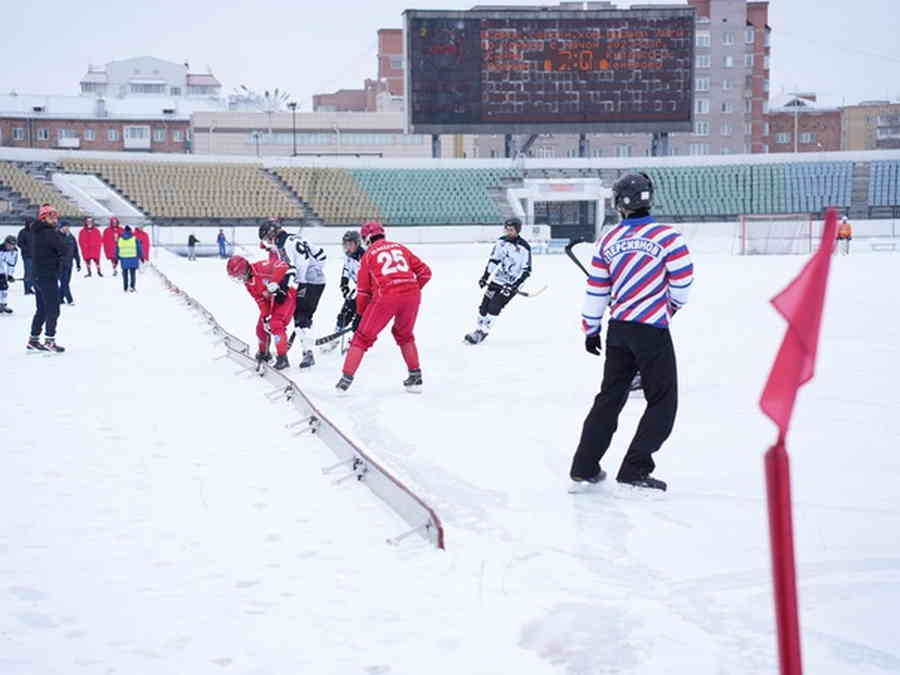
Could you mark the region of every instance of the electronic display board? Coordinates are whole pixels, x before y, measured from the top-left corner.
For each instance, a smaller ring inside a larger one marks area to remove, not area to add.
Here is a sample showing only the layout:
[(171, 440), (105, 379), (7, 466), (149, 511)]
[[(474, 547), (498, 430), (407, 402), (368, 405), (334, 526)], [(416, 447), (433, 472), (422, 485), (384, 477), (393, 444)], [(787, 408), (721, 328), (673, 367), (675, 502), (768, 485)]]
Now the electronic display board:
[(408, 132), (420, 134), (461, 133), (648, 132), (692, 131), (693, 116), (694, 8), (568, 11), (502, 10), (443, 11), (407, 10), (405, 14), (406, 111)]

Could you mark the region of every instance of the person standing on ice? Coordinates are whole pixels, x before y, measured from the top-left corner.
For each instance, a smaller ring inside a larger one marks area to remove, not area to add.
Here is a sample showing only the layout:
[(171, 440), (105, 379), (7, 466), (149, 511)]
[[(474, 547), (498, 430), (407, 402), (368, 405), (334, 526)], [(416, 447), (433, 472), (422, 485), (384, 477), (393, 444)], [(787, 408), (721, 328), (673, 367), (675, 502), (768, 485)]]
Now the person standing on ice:
[(852, 239), (852, 227), (848, 221), (846, 216), (843, 216), (837, 232), (838, 247), (843, 255), (849, 255), (849, 250), (850, 242)]
[(143, 263), (148, 262), (150, 257), (150, 249), (151, 245), (149, 236), (140, 224), (139, 225), (135, 227), (134, 235), (140, 245), (140, 262)]
[(226, 247), (227, 241), (223, 229), (220, 228), (216, 240), (218, 247), (219, 257), (224, 259), (226, 256)]
[(517, 293), (520, 286), (530, 276), (532, 261), (531, 247), (520, 235), (522, 224), (519, 218), (509, 218), (504, 225), (504, 234), (497, 241), (491, 253), (485, 270), (478, 282), (480, 288), (486, 288), (478, 313), (477, 328), (471, 333), (465, 335), (465, 342), (473, 345), (481, 343), (488, 335), (498, 315)]
[(293, 317), (296, 299), (295, 270), (281, 260), (265, 260), (251, 264), (242, 256), (232, 256), (228, 261), (226, 267), (228, 275), (234, 280), (244, 284), (246, 289), (256, 302), (260, 312), (256, 330), (258, 341), (258, 351), (256, 357), (257, 362), (268, 362), (271, 358), (269, 343), (274, 339), (277, 357), (274, 368), (280, 370), (288, 367), (287, 351), (290, 345), (286, 335), (286, 329)]
[(195, 261), (196, 259), (196, 246), (199, 242), (199, 238), (198, 240), (192, 232), (188, 239), (188, 260)]
[(79, 233), (78, 240), (81, 251), (81, 256), (85, 264), (87, 271), (85, 277), (91, 277), (91, 262), (94, 262), (97, 269), (98, 276), (102, 277), (103, 275), (100, 269), (100, 256), (102, 244), (102, 237), (99, 229), (95, 226), (94, 219), (90, 217), (86, 217)]
[(59, 288), (60, 306), (64, 303), (70, 305), (74, 305), (74, 301), (70, 287), (73, 263), (77, 268), (77, 271), (81, 272), (81, 259), (78, 251), (79, 247), (75, 238), (71, 232), (68, 224), (62, 223), (59, 228), (64, 238), (66, 247), (59, 278)]
[(12, 314), (14, 311), (7, 306), (8, 287), (14, 282), (14, 271), (18, 260), (17, 241), (15, 235), (8, 235), (0, 246), (0, 314)]
[(109, 219), (109, 225), (103, 232), (102, 236), (104, 253), (106, 257), (110, 262), (113, 268), (113, 276), (118, 275), (117, 264), (118, 266), (117, 253), (117, 241), (123, 231), (120, 225), (117, 217), (114, 216)]
[(24, 227), (18, 232), (17, 241), (18, 247), (21, 252), (24, 270), (23, 275), (24, 291), (25, 295), (34, 293), (32, 266), (33, 232), (34, 221), (26, 217)]
[(273, 241), (284, 262), (295, 269), (298, 288), (294, 319), (296, 334), (301, 345), (302, 357), (299, 367), (303, 369), (311, 367), (315, 362), (312, 348), (313, 344), (310, 335), (314, 315), (325, 287), (326, 280), (324, 270), (327, 257), (322, 247), (312, 244), (303, 237), (302, 231), (295, 235), (289, 235), (284, 230), (280, 230)]
[(346, 392), (350, 385), (365, 353), (374, 343), (381, 330), (393, 319), (392, 333), (408, 368), (408, 378), (402, 383), (409, 392), (419, 393), (422, 386), (422, 377), (417, 349), (413, 332), (421, 299), (421, 290), (431, 278), (432, 273), (429, 267), (403, 245), (386, 240), (383, 226), (377, 222), (366, 222), (361, 229), (361, 236), (367, 247), (362, 257), (358, 274), (356, 307), (361, 319), (350, 345), (342, 370), (342, 376), (336, 386), (337, 392)]
[[(335, 328), (336, 333), (349, 326), (357, 319), (356, 306), (356, 287), (358, 279), (358, 273), (362, 256), (365, 252), (359, 233), (354, 230), (347, 230), (342, 237), (342, 245), (345, 255), (340, 284), (340, 289), (344, 302), (337, 316)], [(338, 340), (332, 340), (321, 347), (323, 351), (333, 350), (338, 344)]]
[[(59, 308), (59, 290), (58, 281), (67, 247), (64, 237), (57, 228), (58, 212), (48, 204), (43, 204), (40, 208), (38, 218), (32, 225), (33, 245), (33, 268), (36, 310), (31, 326), (30, 338), (27, 344), (27, 350), (33, 352), (65, 352), (64, 348), (56, 344), (55, 340)], [(43, 330), (45, 337), (44, 343), (39, 342)]]
[(599, 463), (609, 446), (634, 376), (640, 372), (647, 405), (635, 435), (618, 472), (616, 481), (638, 487), (666, 490), (666, 483), (650, 475), (656, 467), (652, 456), (667, 438), (673, 428), (677, 406), (677, 378), (675, 353), (669, 329), (670, 319), (687, 301), (693, 278), (693, 267), (689, 251), (680, 233), (670, 226), (658, 224), (650, 214), (654, 189), (649, 176), (640, 173), (624, 175), (612, 188), (614, 205), (623, 220), (595, 242), (582, 314), (586, 350), (593, 355), (601, 355), (601, 320), (607, 307), (611, 309), (606, 342), (607, 353), (601, 389), (584, 423), (581, 438), (572, 462), (570, 477), (575, 482), (597, 483), (606, 477)]
[(136, 292), (135, 284), (136, 280), (136, 273), (143, 256), (142, 248), (139, 240), (133, 233), (130, 226), (126, 225), (122, 234), (117, 241), (117, 257), (121, 264), (123, 284), (123, 288), (124, 292)]

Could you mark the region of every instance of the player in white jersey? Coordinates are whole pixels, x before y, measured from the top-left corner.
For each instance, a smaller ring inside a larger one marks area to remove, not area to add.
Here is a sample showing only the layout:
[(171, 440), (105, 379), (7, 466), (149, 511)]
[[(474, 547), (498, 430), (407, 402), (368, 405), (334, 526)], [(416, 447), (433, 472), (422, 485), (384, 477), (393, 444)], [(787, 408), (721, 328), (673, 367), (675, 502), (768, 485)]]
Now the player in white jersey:
[(314, 315), (325, 286), (324, 266), (327, 258), (326, 254), (320, 246), (310, 243), (303, 237), (302, 231), (295, 235), (289, 235), (282, 231), (275, 242), (284, 261), (295, 268), (298, 287), (294, 320), (297, 338), (299, 338), (302, 352), (301, 369), (311, 367), (315, 362), (312, 349), (313, 343), (310, 333)]
[(601, 320), (606, 308), (610, 309), (606, 347), (607, 353), (601, 389), (586, 419), (570, 472), (573, 481), (595, 483), (606, 477), (599, 463), (609, 446), (634, 375), (640, 372), (647, 405), (617, 476), (617, 481), (639, 487), (666, 490), (666, 483), (652, 476), (655, 466), (652, 457), (669, 435), (674, 423), (677, 406), (677, 379), (675, 353), (668, 326), (672, 316), (687, 302), (693, 275), (691, 257), (680, 233), (670, 226), (656, 223), (650, 213), (654, 188), (649, 177), (642, 173), (623, 176), (613, 186), (613, 202), (623, 220), (595, 242), (582, 315), (586, 350), (598, 356), (602, 349)]
[[(342, 237), (342, 245), (345, 255), (340, 284), (340, 289), (344, 302), (337, 316), (335, 328), (335, 334), (359, 320), (356, 310), (356, 287), (361, 258), (365, 251), (363, 247), (359, 232), (352, 230), (347, 230)], [(335, 339), (322, 345), (322, 351), (332, 351), (337, 345), (339, 340)]]
[(505, 223), (503, 236), (498, 239), (490, 255), (486, 268), (478, 283), (481, 288), (486, 288), (479, 310), (476, 330), (466, 335), (464, 339), (469, 344), (479, 344), (487, 337), (498, 315), (516, 294), (520, 286), (529, 276), (531, 272), (532, 258), (531, 247), (520, 235), (522, 224), (518, 218), (510, 218)]

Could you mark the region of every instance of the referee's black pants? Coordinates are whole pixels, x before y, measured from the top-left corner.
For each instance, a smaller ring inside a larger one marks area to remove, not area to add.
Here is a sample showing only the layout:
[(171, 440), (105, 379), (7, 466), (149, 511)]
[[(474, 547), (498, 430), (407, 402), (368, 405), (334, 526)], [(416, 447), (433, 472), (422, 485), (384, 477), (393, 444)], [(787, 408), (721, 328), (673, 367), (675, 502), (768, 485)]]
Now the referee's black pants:
[(571, 475), (583, 478), (594, 476), (617, 428), (619, 415), (628, 398), (630, 384), (636, 373), (640, 372), (647, 405), (637, 430), (617, 475), (618, 480), (628, 481), (652, 473), (655, 467), (652, 456), (669, 436), (673, 428), (677, 407), (677, 377), (675, 353), (669, 330), (634, 322), (611, 320), (608, 326), (606, 345), (606, 358), (601, 389), (584, 423), (581, 438), (572, 463)]

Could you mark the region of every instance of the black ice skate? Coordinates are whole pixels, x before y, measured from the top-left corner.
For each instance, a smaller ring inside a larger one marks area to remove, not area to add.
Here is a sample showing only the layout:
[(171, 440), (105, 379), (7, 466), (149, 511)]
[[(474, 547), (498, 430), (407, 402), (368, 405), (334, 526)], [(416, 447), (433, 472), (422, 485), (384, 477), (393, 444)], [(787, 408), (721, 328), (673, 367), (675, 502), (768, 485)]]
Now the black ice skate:
[(487, 337), (487, 333), (477, 328), (474, 332), (467, 334), (464, 338), (466, 343), (474, 345), (480, 343)]
[(273, 367), (276, 370), (281, 370), (289, 367), (288, 359), (286, 354), (284, 355), (278, 355), (276, 359), (275, 363)]
[(266, 352), (259, 351), (255, 356), (255, 361), (258, 363), (264, 363), (262, 362), (268, 363), (272, 358), (270, 353)]
[(403, 381), (403, 385), (409, 393), (421, 393), (423, 383), (421, 371), (420, 369), (409, 370), (409, 377)]
[(598, 471), (595, 475), (588, 477), (582, 477), (573, 474), (569, 476), (574, 483), (584, 483), (595, 484), (605, 480), (607, 475), (605, 471), (598, 467)]
[(104, 276), (102, 272), (98, 269), (98, 271), (97, 273), (99, 277), (103, 277)]
[(54, 353), (61, 353), (65, 352), (65, 348), (55, 343), (55, 338), (46, 337), (44, 341), (44, 347), (46, 351)]
[(28, 341), (26, 348), (27, 352), (45, 353), (49, 351), (45, 345), (41, 344), (39, 336), (31, 336)]
[(303, 352), (303, 356), (301, 361), (298, 367), (302, 369), (308, 368), (314, 365), (315, 361), (312, 350), (307, 350)]
[(0, 304), (0, 314), (12, 314), (13, 310), (9, 308), (6, 304)]
[(617, 482), (640, 488), (656, 489), (662, 491), (667, 491), (667, 484), (663, 481), (655, 478), (647, 474), (628, 479), (617, 478)]
[(338, 393), (346, 393), (353, 381), (353, 376), (344, 374), (343, 373), (341, 377), (335, 388)]
[(88, 269), (86, 274), (83, 276), (86, 278), (88, 278), (92, 276), (90, 269)]

